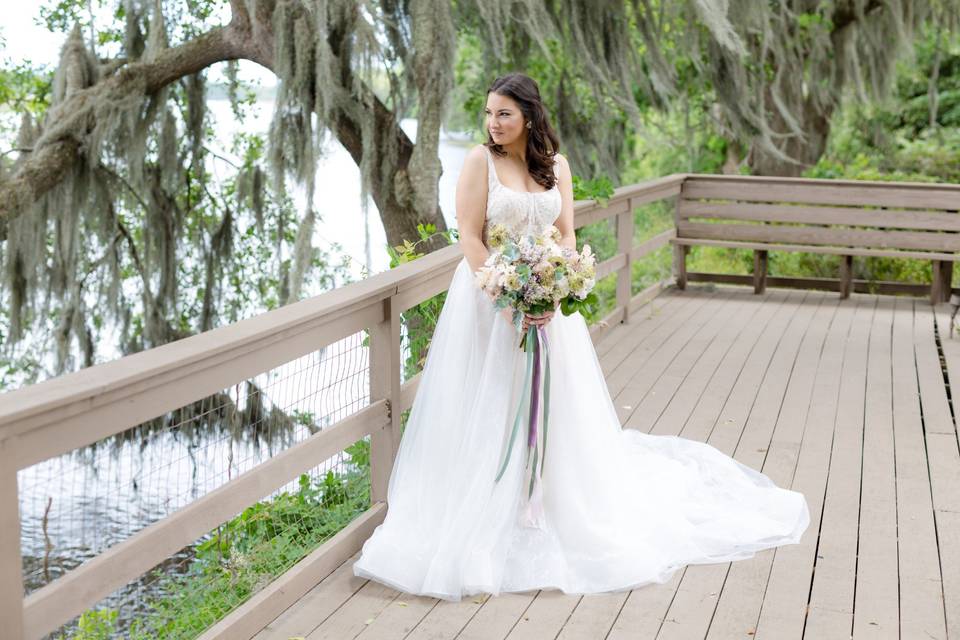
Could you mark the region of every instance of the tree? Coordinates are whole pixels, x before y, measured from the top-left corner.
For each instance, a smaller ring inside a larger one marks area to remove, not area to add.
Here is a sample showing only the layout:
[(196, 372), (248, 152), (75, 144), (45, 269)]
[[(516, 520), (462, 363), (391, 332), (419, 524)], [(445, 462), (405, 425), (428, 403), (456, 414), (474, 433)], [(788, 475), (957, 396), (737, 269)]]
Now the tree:
[[(10, 302), (8, 344), (18, 342), (31, 318), (53, 318), (61, 355), (74, 339), (90, 363), (99, 328), (113, 319), (124, 323), (124, 352), (158, 344), (214, 326), (238, 240), (248, 231), (240, 223), (252, 217), (276, 247), (276, 305), (298, 299), (309, 266), (320, 258), (312, 242), (315, 161), (324, 132), (331, 131), (360, 167), (363, 204), (369, 195), (376, 204), (391, 246), (416, 237), (418, 224), (446, 231), (437, 196), (439, 131), (458, 80), (467, 87), (466, 109), (480, 122), (486, 87), (497, 73), (523, 69), (538, 78), (574, 169), (589, 178), (605, 172), (617, 184), (631, 132), (643, 129), (646, 108), (667, 109), (688, 84), (706, 79), (723, 111), (721, 121), (756, 173), (794, 174), (819, 156), (842, 88), (852, 84), (874, 94), (883, 90), (889, 62), (922, 20), (953, 20), (956, 0), (847, 0), (758, 3), (742, 0), (657, 1), (507, 0), (230, 0), (229, 20), (223, 23), (215, 0), (119, 0), (113, 24), (97, 30), (85, 16), (89, 0), (55, 0), (44, 15), (51, 27), (71, 31), (51, 85), (49, 108), (23, 119), (15, 161), (0, 161), (0, 231), (4, 290)], [(267, 141), (245, 140), (245, 161), (223, 185), (214, 185), (203, 164), (207, 156), (206, 69), (243, 59), (252, 61), (278, 74), (279, 91)], [(183, 314), (183, 251), (196, 253), (197, 313)], [(456, 58), (457, 35), (482, 54), (468, 73)], [(135, 313), (124, 302), (121, 283), (132, 272), (138, 277), (140, 293)], [(308, 207), (295, 215), (286, 192), (291, 179), (306, 188)], [(401, 130), (400, 120), (415, 113), (418, 123), (416, 144)], [(442, 232), (423, 248), (429, 251), (446, 245)], [(115, 44), (112, 58), (95, 54)]]
[(715, 90), (733, 139), (743, 142), (747, 161), (753, 174), (796, 176), (816, 163), (825, 150), (833, 116), (848, 89), (862, 102), (880, 101), (889, 95), (898, 57), (911, 52), (913, 40), (924, 23), (933, 22), (956, 28), (958, 11), (957, 0), (793, 0), (786, 2), (757, 2), (733, 0), (725, 17), (720, 11), (704, 14), (708, 36), (702, 47), (703, 73)]
[[(293, 221), (285, 183), (292, 178), (304, 186), (312, 203), (314, 163), (322, 133), (329, 130), (347, 149), (361, 170), (363, 202), (369, 194), (377, 205), (391, 246), (416, 236), (419, 224), (446, 230), (438, 205), (438, 136), (453, 82), (454, 20), (472, 24), (491, 53), (488, 69), (519, 53), (509, 42), (535, 42), (549, 56), (551, 37), (593, 72), (569, 97), (560, 92), (567, 105), (592, 96), (591, 113), (602, 120), (612, 101), (640, 120), (632, 92), (639, 58), (631, 45), (623, 5), (565, 3), (549, 12), (539, 1), (513, 3), (368, 0), (231, 0), (229, 22), (218, 25), (214, 0), (149, 3), (125, 0), (116, 8), (116, 23), (84, 39), (86, 0), (59, 0), (45, 15), (50, 27), (71, 31), (52, 82), (48, 109), (24, 116), (15, 162), (0, 169), (0, 225), (3, 239), (3, 288), (10, 303), (7, 345), (18, 343), (28, 325), (40, 319), (54, 322), (60, 369), (67, 367), (69, 346), (76, 339), (85, 364), (91, 364), (100, 329), (115, 319), (123, 324), (123, 353), (160, 344), (213, 326), (220, 303), (218, 292), (235, 254), (241, 219), (272, 220), (278, 253), (294, 235), (291, 259), (278, 259), (277, 305), (297, 299), (308, 264), (317, 257), (309, 239), (317, 215), (309, 206)], [(218, 190), (205, 170), (206, 146), (205, 72), (211, 65), (248, 59), (276, 72), (280, 84), (267, 145), (246, 140), (248, 161)], [(199, 310), (184, 314), (183, 286), (188, 274), (195, 281)], [(417, 143), (410, 141), (398, 123), (416, 107)], [(139, 282), (139, 301), (124, 296), (122, 284), (133, 273)], [(119, 54), (110, 58), (94, 55), (97, 44), (116, 43)], [(183, 252), (190, 250), (202, 268), (185, 275)], [(582, 18), (582, 25), (558, 29), (573, 11)], [(427, 251), (447, 244), (439, 233)]]

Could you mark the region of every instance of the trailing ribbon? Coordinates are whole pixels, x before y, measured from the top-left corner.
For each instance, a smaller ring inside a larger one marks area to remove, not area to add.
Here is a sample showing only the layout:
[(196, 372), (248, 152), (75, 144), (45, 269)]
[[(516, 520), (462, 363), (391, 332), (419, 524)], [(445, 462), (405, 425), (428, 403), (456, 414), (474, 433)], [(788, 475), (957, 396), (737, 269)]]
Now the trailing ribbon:
[[(527, 448), (524, 478), (527, 485), (526, 500), (520, 515), (520, 523), (524, 526), (543, 529), (545, 524), (543, 504), (542, 473), (548, 425), (550, 373), (549, 353), (546, 331), (542, 326), (531, 325), (528, 329), (523, 341), (527, 355), (523, 386), (524, 392), (516, 412), (508, 444), (496, 480), (500, 480), (508, 464), (519, 428), (521, 414), (525, 405), (529, 406), (527, 430)], [(540, 406), (543, 407), (543, 431), (538, 429)], [(541, 345), (545, 365), (541, 368)], [(543, 370), (545, 384), (541, 385), (541, 370)], [(542, 392), (543, 398), (542, 406), (540, 401)]]

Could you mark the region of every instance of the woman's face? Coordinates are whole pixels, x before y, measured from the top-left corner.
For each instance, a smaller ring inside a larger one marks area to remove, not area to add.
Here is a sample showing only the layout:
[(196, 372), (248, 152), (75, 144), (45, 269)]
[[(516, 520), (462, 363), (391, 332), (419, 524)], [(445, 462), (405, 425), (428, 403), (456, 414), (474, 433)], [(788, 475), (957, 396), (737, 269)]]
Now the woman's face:
[(521, 139), (526, 135), (525, 119), (518, 105), (512, 98), (500, 95), (494, 92), (489, 92), (487, 98), (485, 110), (486, 126), (494, 142), (499, 145), (508, 145)]

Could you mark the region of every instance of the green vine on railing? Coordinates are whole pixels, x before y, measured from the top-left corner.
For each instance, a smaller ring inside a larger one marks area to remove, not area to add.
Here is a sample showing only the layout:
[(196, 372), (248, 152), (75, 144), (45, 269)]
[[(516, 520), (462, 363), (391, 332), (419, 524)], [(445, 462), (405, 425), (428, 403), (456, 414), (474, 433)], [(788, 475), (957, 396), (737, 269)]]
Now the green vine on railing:
[[(134, 640), (195, 638), (346, 526), (370, 507), (369, 441), (360, 440), (345, 449), (353, 466), (342, 472), (330, 469), (320, 479), (301, 474), (297, 491), (280, 493), (272, 498), (255, 503), (217, 529), (209, 538), (194, 547), (187, 571), (178, 574), (154, 570), (164, 597), (156, 597), (144, 603), (143, 610), (123, 635)], [(118, 609), (89, 610), (80, 616), (76, 632), (70, 637), (76, 640), (106, 640), (117, 636)]]

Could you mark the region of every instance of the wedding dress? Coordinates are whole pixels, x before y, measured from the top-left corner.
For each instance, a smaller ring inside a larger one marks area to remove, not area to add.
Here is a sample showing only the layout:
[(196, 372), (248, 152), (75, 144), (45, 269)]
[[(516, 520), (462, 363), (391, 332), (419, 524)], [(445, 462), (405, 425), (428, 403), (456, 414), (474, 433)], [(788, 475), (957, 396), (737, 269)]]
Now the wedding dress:
[[(527, 493), (524, 481), (526, 437), (517, 437), (505, 474), (495, 483), (523, 386), (525, 355), (518, 347), (520, 335), (474, 283), (474, 274), (465, 257), (457, 266), (428, 351), (420, 383), (389, 479), (386, 518), (365, 542), (352, 572), (403, 592), (459, 601), (463, 596), (555, 588), (572, 595), (626, 590), (652, 583), (664, 583), (683, 565), (724, 562), (749, 558), (764, 548), (798, 543), (810, 520), (804, 494), (777, 487), (768, 477), (702, 442), (671, 435), (655, 435), (621, 427), (583, 315), (556, 313), (545, 328), (552, 372), (550, 383), (549, 439), (542, 465), (544, 527), (523, 526), (520, 516)], [(560, 189), (522, 193), (500, 184), (488, 148), (488, 199), (483, 243), (490, 224), (501, 222), (514, 231), (532, 231), (555, 221), (561, 209)]]

